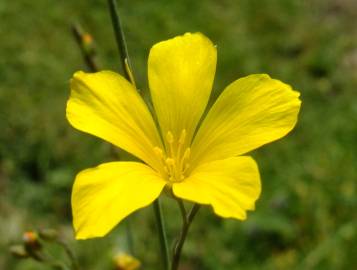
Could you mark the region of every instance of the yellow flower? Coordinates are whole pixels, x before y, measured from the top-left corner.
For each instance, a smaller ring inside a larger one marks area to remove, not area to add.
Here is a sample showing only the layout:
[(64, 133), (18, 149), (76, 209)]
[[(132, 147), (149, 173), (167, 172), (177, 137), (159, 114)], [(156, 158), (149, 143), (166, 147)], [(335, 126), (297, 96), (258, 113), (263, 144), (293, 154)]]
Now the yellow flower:
[(71, 81), (71, 95), (67, 104), (67, 118), (73, 127), (101, 138), (134, 155), (144, 162), (110, 162), (80, 172), (77, 176), (73, 187), (72, 198), (73, 221), (77, 239), (83, 239), (105, 235), (124, 218), (133, 212), (152, 203), (160, 194), (165, 186), (172, 188), (173, 194), (180, 198), (201, 204), (211, 205), (216, 215), (226, 218), (246, 219), (246, 210), (253, 210), (261, 189), (258, 167), (251, 157), (242, 155), (263, 145), (283, 137), (295, 126), (300, 106), (299, 93), (292, 90), (290, 86), (263, 74), (252, 75), (236, 80), (225, 89), (210, 109), (200, 125), (198, 125), (208, 103), (215, 74), (217, 53), (216, 48), (208, 38), (199, 33), (182, 35), (159, 43), (151, 48), (148, 61), (148, 77), (154, 111), (158, 121), (158, 128), (153, 116), (145, 103), (132, 84), (117, 73), (106, 71), (90, 74), (79, 71), (75, 73)]

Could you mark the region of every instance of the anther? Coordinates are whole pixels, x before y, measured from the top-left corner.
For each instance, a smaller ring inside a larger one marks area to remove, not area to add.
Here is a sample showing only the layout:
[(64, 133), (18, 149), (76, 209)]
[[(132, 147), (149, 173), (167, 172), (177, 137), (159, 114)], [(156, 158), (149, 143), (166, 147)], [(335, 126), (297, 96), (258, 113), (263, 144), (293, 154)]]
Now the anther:
[(154, 147), (155, 152), (157, 156), (159, 156), (163, 164), (163, 168), (162, 170), (165, 177), (169, 182), (173, 182), (182, 181), (186, 178), (185, 174), (189, 167), (188, 161), (189, 161), (191, 153), (191, 148), (186, 148), (187, 132), (184, 128), (176, 139), (174, 135), (171, 131), (167, 131), (165, 138), (166, 142), (166, 149), (165, 153), (160, 147)]
[(175, 164), (175, 163), (174, 159), (170, 158), (167, 158), (166, 160), (166, 164), (169, 166), (174, 166)]
[(183, 158), (183, 160), (185, 160), (189, 159), (191, 152), (190, 148), (187, 148), (184, 153)]
[(171, 144), (174, 142), (174, 137), (171, 131), (168, 131), (166, 137), (168, 143)]
[(162, 149), (158, 147), (154, 147), (155, 154), (160, 158), (163, 158), (163, 150)]
[(190, 168), (190, 164), (188, 163), (186, 163), (182, 172), (183, 174)]
[(179, 144), (182, 145), (186, 142), (185, 141), (187, 133), (185, 129), (183, 129), (180, 136), (179, 140)]

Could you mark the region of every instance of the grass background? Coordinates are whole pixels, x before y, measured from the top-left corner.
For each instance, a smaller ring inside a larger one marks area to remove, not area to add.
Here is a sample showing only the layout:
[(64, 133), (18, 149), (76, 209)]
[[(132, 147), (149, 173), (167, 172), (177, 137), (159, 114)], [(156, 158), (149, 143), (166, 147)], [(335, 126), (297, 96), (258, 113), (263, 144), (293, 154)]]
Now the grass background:
[[(204, 0), (200, 1), (176, 0), (131, 1), (120, 0), (120, 8), (134, 70), (141, 89), (147, 92), (146, 63), (149, 49), (155, 43), (188, 31), (204, 33), (218, 45), (218, 63), (213, 99), (228, 84), (239, 77), (253, 73), (266, 73), (292, 85), (302, 93), (303, 104), (298, 125), (289, 136), (252, 153), (260, 167), (263, 184), (262, 196), (246, 222), (223, 220), (215, 216), (209, 207), (203, 208), (192, 227), (184, 249), (182, 269), (325, 269), (353, 269), (357, 264), (356, 168), (357, 160), (357, 2), (353, 0)], [(120, 225), (106, 238), (75, 242), (72, 235), (70, 205), (70, 190), (75, 175), (78, 171), (112, 159), (109, 154), (110, 146), (106, 143), (71, 129), (65, 118), (65, 103), (68, 96), (68, 81), (74, 71), (85, 68), (79, 51), (69, 29), (70, 22), (79, 21), (95, 38), (101, 66), (105, 69), (118, 70), (120, 64), (105, 1), (96, 0), (80, 1), (26, 0), (8, 1), (0, 1), (0, 269), (26, 270), (51, 269), (33, 261), (12, 259), (8, 251), (9, 245), (20, 242), (24, 230), (52, 227), (58, 229), (75, 250), (83, 269), (112, 269), (112, 258), (117, 251), (126, 249), (125, 230), (127, 221)], [(157, 260), (159, 253), (152, 211), (150, 207), (133, 214), (129, 219), (133, 228), (136, 255), (143, 261), (143, 269), (160, 269)], [(164, 207), (170, 239), (174, 238), (180, 226), (179, 212), (175, 204), (165, 198)], [(51, 252), (58, 258), (64, 257), (60, 250), (50, 246)]]

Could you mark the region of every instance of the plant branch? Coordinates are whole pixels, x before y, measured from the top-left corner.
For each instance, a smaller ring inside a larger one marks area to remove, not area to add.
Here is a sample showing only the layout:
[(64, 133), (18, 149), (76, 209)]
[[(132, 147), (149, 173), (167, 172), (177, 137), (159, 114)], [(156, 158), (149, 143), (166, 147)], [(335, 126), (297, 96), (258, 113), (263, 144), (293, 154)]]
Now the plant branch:
[[(76, 41), (81, 52), (84, 60), (89, 70), (93, 72), (96, 72), (100, 70), (100, 68), (96, 60), (96, 53), (92, 36), (88, 33), (84, 32), (83, 29), (79, 23), (75, 23), (77, 24), (73, 24), (71, 28)], [(133, 236), (131, 228), (131, 222), (129, 218), (126, 223), (126, 227), (127, 247), (129, 252), (134, 256), (134, 243)], [(110, 151), (110, 155), (116, 159), (119, 159), (118, 154), (115, 150), (115, 148), (111, 146)]]
[(133, 255), (135, 256), (134, 247), (134, 242), (132, 230), (132, 226), (131, 225), (132, 223), (129, 217), (126, 221), (126, 238), (128, 251)]
[(168, 246), (166, 233), (165, 226), (162, 213), (161, 204), (158, 197), (158, 199), (153, 203), (157, 226), (159, 233), (159, 238), (161, 251), (163, 259), (164, 269), (167, 270), (169, 269), (170, 262)]
[[(200, 207), (198, 204), (195, 204), (187, 215), (188, 216), (185, 216), (181, 231), (179, 238), (176, 242), (174, 248), (172, 262), (171, 266), (171, 270), (177, 270), (178, 268), (181, 255), (183, 246), (188, 233), (188, 231), (192, 222)], [(181, 200), (182, 206), (180, 206), (180, 210), (181, 209), (183, 205), (182, 201)]]
[(87, 66), (91, 72), (94, 72), (99, 71), (98, 64), (96, 58), (96, 53), (94, 45), (92, 36), (89, 34), (83, 31), (83, 30), (79, 23), (76, 23), (71, 26), (72, 32), (77, 43), (79, 48), (80, 48), (83, 58)]
[(65, 241), (60, 240), (55, 241), (61, 246), (62, 246), (65, 252), (70, 260), (71, 264), (71, 269), (74, 270), (78, 270), (80, 269), (79, 264), (76, 257), (71, 249)]
[(186, 226), (187, 224), (187, 212), (183, 202), (182, 199), (176, 198), (177, 201), (179, 206), (183, 221), (183, 225)]
[(131, 65), (129, 56), (125, 37), (124, 32), (122, 27), (118, 10), (117, 1), (115, 0), (108, 0), (108, 4), (112, 22), (114, 32), (120, 56), (122, 67), (123, 68), (125, 77), (135, 86), (135, 82), (132, 71), (132, 67)]

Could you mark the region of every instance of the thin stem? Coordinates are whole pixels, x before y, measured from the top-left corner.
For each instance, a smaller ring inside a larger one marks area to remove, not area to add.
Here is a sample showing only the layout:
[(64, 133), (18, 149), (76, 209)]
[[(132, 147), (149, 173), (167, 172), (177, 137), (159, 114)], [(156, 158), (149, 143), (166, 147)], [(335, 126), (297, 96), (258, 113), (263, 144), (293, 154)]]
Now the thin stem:
[(132, 67), (131, 65), (129, 56), (125, 37), (123, 29), (121, 23), (116, 0), (108, 0), (109, 9), (112, 21), (113, 28), (118, 48), (121, 60), (122, 68), (123, 68), (125, 77), (134, 85), (135, 85), (135, 81), (132, 72)]
[[(98, 64), (96, 60), (96, 53), (95, 48), (93, 45), (94, 41), (92, 40), (92, 36), (88, 33), (85, 32), (79, 23), (77, 23), (72, 25), (72, 31), (79, 48), (81, 51), (84, 60), (89, 70), (93, 72), (96, 72), (100, 70), (100, 66)], [(128, 250), (130, 254), (134, 255), (134, 243), (132, 231), (131, 226), (130, 217), (126, 224), (126, 230), (127, 244)], [(110, 147), (110, 156), (118, 160), (120, 159), (117, 152), (114, 147)], [(132, 75), (129, 69), (128, 73)], [(133, 82), (133, 78), (129, 81)], [(127, 65), (127, 70), (129, 67)]]
[(80, 48), (82, 55), (87, 66), (91, 72), (95, 72), (99, 70), (96, 58), (96, 52), (93, 44), (92, 37), (90, 34), (84, 32), (80, 24), (76, 23), (71, 26), (72, 32), (77, 43), (79, 48)]
[(67, 255), (70, 260), (71, 264), (71, 269), (74, 270), (78, 270), (80, 269), (79, 264), (74, 253), (71, 249), (66, 242), (59, 240), (58, 239), (57, 243), (62, 246)]
[[(136, 88), (135, 80), (133, 74), (129, 56), (125, 37), (123, 29), (121, 23), (116, 0), (108, 0), (108, 4), (115, 36), (120, 56), (122, 66), (126, 79), (130, 81), (134, 86)], [(161, 251), (163, 259), (163, 265), (165, 270), (169, 270), (170, 261), (166, 233), (165, 226), (160, 203), (158, 198), (153, 205), (158, 229), (159, 233), (159, 238)]]
[(53, 258), (54, 257), (47, 253), (45, 256), (45, 254), (41, 252), (33, 251), (29, 250), (30, 252), (30, 257), (39, 262), (52, 267), (52, 268), (62, 270), (72, 270), (68, 267), (64, 264), (65, 263), (60, 262)]
[[(171, 267), (171, 270), (177, 270), (178, 268), (181, 255), (183, 246), (188, 233), (188, 231), (192, 222), (200, 207), (198, 204), (195, 204), (190, 211), (184, 220), (181, 231), (179, 238), (175, 244), (174, 249)], [(181, 205), (180, 208), (181, 210)]]
[(126, 222), (126, 233), (127, 243), (128, 251), (129, 251), (131, 255), (135, 255), (134, 250), (134, 243), (132, 231), (131, 221), (129, 218)]
[(46, 262), (44, 263), (50, 266), (55, 269), (64, 270), (71, 270), (67, 268), (68, 267), (59, 262)]
[(162, 213), (161, 204), (158, 198), (153, 204), (157, 226), (159, 233), (159, 238), (161, 251), (163, 259), (163, 265), (165, 270), (169, 270), (170, 261), (168, 248), (167, 241), (165, 226)]
[(177, 200), (180, 210), (183, 220), (183, 224), (186, 225), (187, 225), (187, 214), (186, 209), (182, 200), (182, 199), (177, 198), (176, 200)]

